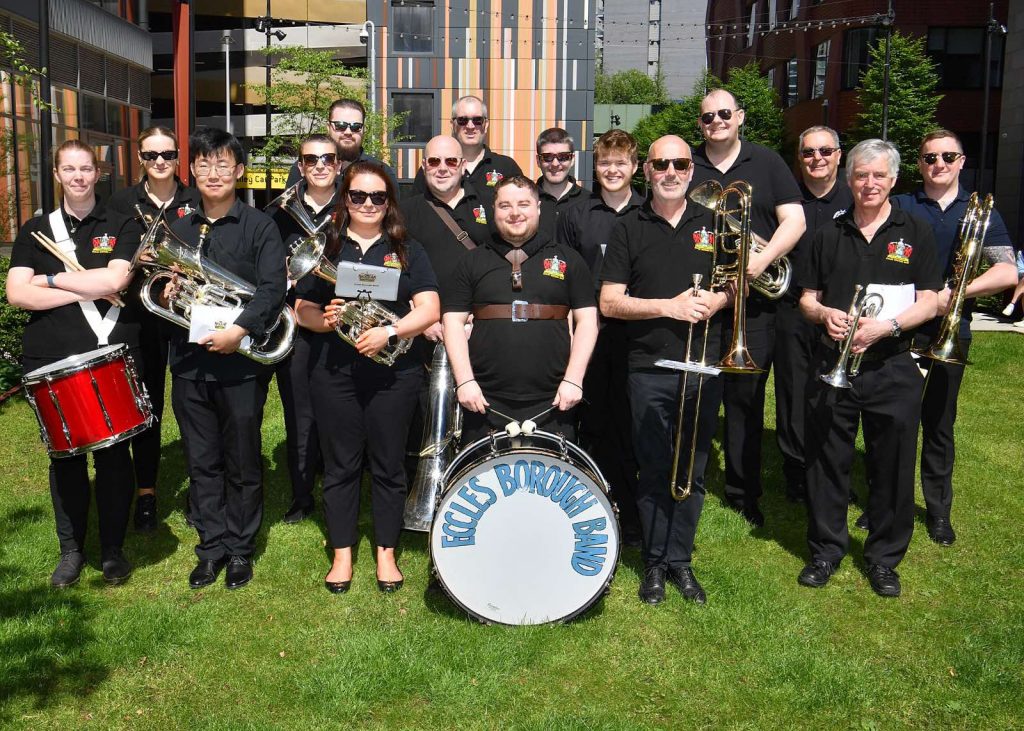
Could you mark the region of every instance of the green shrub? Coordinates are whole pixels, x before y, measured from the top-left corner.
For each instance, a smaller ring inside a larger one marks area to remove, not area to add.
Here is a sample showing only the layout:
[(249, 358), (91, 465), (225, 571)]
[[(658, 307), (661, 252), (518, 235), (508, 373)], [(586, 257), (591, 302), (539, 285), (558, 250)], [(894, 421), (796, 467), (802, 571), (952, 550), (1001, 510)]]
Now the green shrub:
[[(0, 394), (19, 384), (22, 373), (21, 363), (22, 347), (22, 334), (30, 316), (24, 310), (8, 305), (5, 295), (0, 301)], [(6, 282), (10, 261), (5, 257), (0, 257), (0, 291), (6, 292)]]

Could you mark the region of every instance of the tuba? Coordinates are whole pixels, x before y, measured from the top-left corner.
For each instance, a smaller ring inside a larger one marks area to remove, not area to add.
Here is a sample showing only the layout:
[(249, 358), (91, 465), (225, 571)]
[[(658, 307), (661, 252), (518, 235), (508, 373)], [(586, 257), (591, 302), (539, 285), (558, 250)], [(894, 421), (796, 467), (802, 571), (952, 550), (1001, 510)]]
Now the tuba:
[(270, 203), (266, 208), (278, 206), (287, 212), (308, 235), (298, 239), (291, 245), (287, 265), (287, 274), (290, 281), (295, 282), (324, 264), (330, 264), (322, 257), (326, 244), (326, 235), (322, 232), (331, 222), (331, 216), (326, 217), (320, 224), (316, 224), (309, 215), (298, 195), (301, 181), (287, 189)]
[(403, 527), (410, 531), (426, 532), (430, 530), (438, 497), (444, 486), (443, 476), (456, 452), (456, 445), (461, 435), (461, 410), (454, 391), (454, 383), (448, 358), (443, 342), (435, 346), (430, 368), (429, 399), (425, 414), (422, 445), (415, 475), (405, 506), (403, 518)]
[(978, 274), (984, 240), (986, 236), (993, 207), (993, 198), (991, 194), (986, 196), (983, 203), (979, 201), (978, 193), (972, 193), (959, 232), (960, 247), (955, 256), (953, 266), (953, 278), (949, 285), (951, 292), (950, 306), (943, 318), (936, 338), (927, 348), (913, 349), (916, 354), (935, 360), (956, 365), (969, 365), (968, 361), (960, 346), (959, 334), (968, 285)]
[[(191, 324), (191, 308), (196, 305), (243, 307), (254, 295), (256, 287), (201, 255), (202, 246), (210, 228), (204, 223), (200, 228), (200, 242), (194, 248), (176, 236), (160, 215), (152, 220), (132, 261), (132, 269), (140, 268), (146, 275), (140, 294), (141, 302), (147, 310), (188, 330)], [(291, 351), (295, 328), (295, 318), (290, 308), (285, 306), (276, 322), (261, 343), (252, 342), (239, 347), (238, 352), (259, 363), (274, 364), (286, 357)], [(170, 279), (175, 273), (181, 278), (181, 288), (165, 308), (152, 298), (153, 285)]]
[[(845, 389), (852, 388), (849, 379), (859, 374), (863, 353), (855, 354), (850, 361), (850, 354), (853, 340), (861, 317), (874, 318), (881, 311), (884, 301), (881, 295), (876, 293), (867, 293), (861, 294), (864, 287), (858, 284), (855, 288), (854, 295), (847, 316), (849, 320), (849, 329), (842, 343), (840, 355), (834, 368), (829, 372), (818, 376), (821, 380), (832, 387)], [(846, 368), (849, 360), (849, 369)]]

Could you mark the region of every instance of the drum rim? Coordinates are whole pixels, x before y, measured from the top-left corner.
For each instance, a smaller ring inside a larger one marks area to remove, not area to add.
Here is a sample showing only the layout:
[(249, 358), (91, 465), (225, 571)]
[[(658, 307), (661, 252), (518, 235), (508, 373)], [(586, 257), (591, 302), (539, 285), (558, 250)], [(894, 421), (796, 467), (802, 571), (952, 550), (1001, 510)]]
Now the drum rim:
[(100, 363), (111, 362), (127, 354), (128, 349), (126, 344), (112, 344), (80, 354), (72, 354), (50, 364), (33, 370), (23, 376), (23, 385), (28, 386), (76, 373), (89, 366)]
[(89, 444), (70, 448), (63, 450), (55, 450), (51, 448), (48, 440), (44, 440), (49, 456), (55, 459), (72, 457), (109, 447), (139, 434), (152, 426), (155, 421), (155, 417), (151, 412), (148, 417), (141, 423), (119, 434), (110, 436)]

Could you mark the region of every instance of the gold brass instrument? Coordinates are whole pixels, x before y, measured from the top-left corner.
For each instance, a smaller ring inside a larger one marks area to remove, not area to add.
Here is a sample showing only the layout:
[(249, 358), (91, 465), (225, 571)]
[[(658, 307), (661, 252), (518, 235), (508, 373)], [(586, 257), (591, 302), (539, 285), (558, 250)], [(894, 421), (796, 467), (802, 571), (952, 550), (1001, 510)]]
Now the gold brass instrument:
[[(749, 282), (750, 287), (759, 292), (768, 299), (775, 300), (781, 298), (789, 288), (792, 277), (792, 266), (787, 256), (777, 258), (761, 275)], [(720, 182), (713, 180), (709, 180), (697, 186), (689, 192), (689, 196), (692, 200), (712, 210), (716, 209), (724, 192)], [(766, 247), (768, 242), (751, 232), (749, 238), (751, 253), (758, 253)], [(725, 223), (733, 233), (741, 233), (742, 221), (730, 213), (724, 216)]]
[(863, 285), (856, 285), (851, 305), (847, 313), (849, 324), (849, 329), (842, 343), (839, 357), (835, 366), (829, 373), (819, 375), (820, 380), (833, 387), (846, 389), (852, 387), (849, 379), (859, 374), (863, 353), (856, 354), (850, 359), (852, 344), (861, 317), (874, 318), (881, 310), (885, 301), (879, 293), (862, 293)]
[(322, 232), (331, 222), (331, 216), (326, 217), (319, 225), (314, 222), (299, 197), (300, 181), (289, 188), (268, 204), (267, 209), (277, 205), (288, 213), (308, 235), (298, 239), (291, 245), (287, 265), (287, 274), (290, 281), (297, 281), (325, 264), (330, 265), (322, 256), (326, 245), (326, 235)]
[[(256, 287), (202, 255), (202, 246), (210, 228), (205, 224), (200, 227), (200, 242), (194, 248), (176, 236), (161, 217), (156, 217), (150, 224), (132, 261), (132, 269), (139, 268), (147, 274), (140, 292), (141, 302), (147, 310), (183, 328), (190, 329), (192, 307), (198, 305), (242, 307), (249, 302), (256, 291)], [(277, 363), (288, 355), (291, 350), (295, 328), (295, 318), (290, 308), (285, 306), (275, 324), (261, 342), (245, 343), (237, 349), (239, 353), (257, 362), (267, 364)], [(153, 284), (163, 284), (175, 274), (179, 276), (180, 287), (165, 308), (152, 298)]]
[(456, 446), (461, 435), (461, 409), (455, 394), (453, 377), (445, 348), (442, 342), (435, 346), (430, 368), (428, 403), (424, 417), (422, 445), (415, 475), (406, 501), (403, 518), (403, 527), (410, 531), (428, 532), (431, 526), (438, 497), (444, 486), (443, 476), (456, 452)]
[(981, 203), (977, 193), (972, 193), (959, 232), (960, 247), (955, 256), (953, 266), (953, 279), (948, 283), (951, 291), (950, 306), (941, 323), (938, 335), (928, 347), (914, 350), (916, 354), (935, 360), (956, 365), (970, 365), (960, 346), (959, 334), (968, 285), (977, 276), (985, 237), (987, 232), (993, 207), (993, 197), (989, 193)]

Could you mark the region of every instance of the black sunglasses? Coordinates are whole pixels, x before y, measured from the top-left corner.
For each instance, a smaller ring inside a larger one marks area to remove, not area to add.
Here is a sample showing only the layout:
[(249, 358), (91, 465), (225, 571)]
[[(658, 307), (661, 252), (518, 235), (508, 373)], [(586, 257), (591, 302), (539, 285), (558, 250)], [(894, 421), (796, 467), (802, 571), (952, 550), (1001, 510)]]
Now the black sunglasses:
[(357, 190), (348, 190), (348, 196), (352, 203), (358, 206), (364, 204), (368, 197), (374, 206), (383, 206), (387, 201), (387, 191), (377, 191), (369, 192)]
[(324, 153), (320, 155), (310, 154), (302, 154), (301, 157), (303, 163), (308, 166), (315, 166), (321, 162), (325, 165), (334, 165), (337, 160), (337, 153)]
[(165, 151), (143, 151), (139, 153), (140, 158), (145, 161), (151, 162), (156, 161), (158, 157), (162, 157), (166, 161), (175, 161), (178, 157), (178, 150), (167, 150)]
[(437, 168), (443, 163), (449, 168), (457, 168), (462, 161), (462, 157), (439, 157), (434, 156), (425, 158), (425, 163), (428, 168)]
[[(951, 164), (960, 158), (964, 156), (962, 153), (951, 151), (941, 152), (941, 159), (947, 164)], [(936, 163), (940, 154), (940, 153), (931, 152), (922, 154), (921, 158), (926, 164), (931, 165)]]
[(801, 148), (801, 157), (808, 159), (813, 158), (816, 152), (820, 154), (823, 158), (830, 156), (840, 149), (837, 147), (824, 146), (817, 148)]
[(458, 126), (463, 127), (467, 126), (470, 121), (476, 126), (478, 127), (482, 126), (487, 117), (481, 116), (459, 116), (454, 118), (454, 120)]
[(705, 112), (700, 115), (700, 120), (704, 125), (709, 125), (713, 122), (716, 115), (724, 121), (728, 121), (732, 118), (733, 112), (739, 110), (725, 109), (719, 109), (721, 110)]
[(551, 163), (557, 159), (560, 162), (568, 162), (573, 159), (574, 153), (570, 152), (560, 152), (558, 153), (539, 153), (538, 156), (544, 163)]
[(687, 158), (656, 158), (648, 161), (654, 171), (661, 172), (666, 172), (670, 163), (677, 172), (682, 172), (688, 170), (691, 164), (691, 159)]
[(332, 120), (330, 123), (334, 130), (339, 131), (344, 131), (350, 128), (352, 132), (357, 133), (361, 131), (364, 126), (364, 122), (353, 122)]

